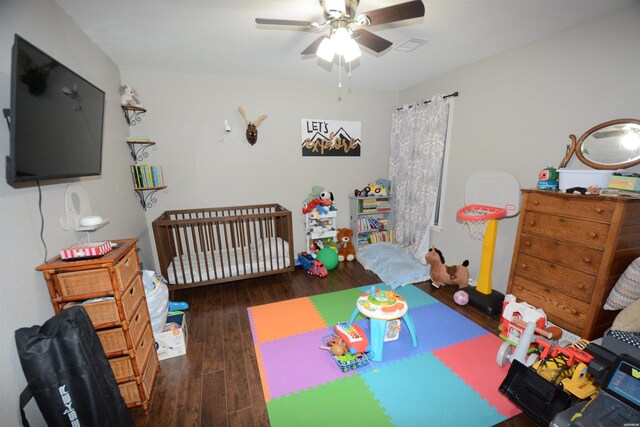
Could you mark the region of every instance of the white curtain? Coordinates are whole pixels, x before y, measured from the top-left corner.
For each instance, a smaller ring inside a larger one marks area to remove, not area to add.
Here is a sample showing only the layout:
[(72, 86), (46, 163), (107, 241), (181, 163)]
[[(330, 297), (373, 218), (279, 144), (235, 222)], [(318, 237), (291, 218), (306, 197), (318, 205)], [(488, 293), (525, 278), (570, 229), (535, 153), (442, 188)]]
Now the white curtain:
[(435, 212), (442, 167), (448, 125), (449, 101), (439, 95), (427, 103), (417, 102), (411, 106), (406, 105), (393, 111), (391, 137), (390, 174), (393, 186), (396, 239), (398, 243), (417, 259), (422, 259), (429, 248), (430, 226)]

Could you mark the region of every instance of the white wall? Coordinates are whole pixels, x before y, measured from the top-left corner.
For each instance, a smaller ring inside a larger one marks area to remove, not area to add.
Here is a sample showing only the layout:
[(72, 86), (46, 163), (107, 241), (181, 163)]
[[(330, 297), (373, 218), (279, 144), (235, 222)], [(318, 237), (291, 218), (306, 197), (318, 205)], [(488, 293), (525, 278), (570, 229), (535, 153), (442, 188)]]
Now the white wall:
[[(481, 242), (471, 240), (466, 227), (456, 220), (456, 211), (464, 205), (465, 183), (469, 175), (480, 170), (502, 170), (513, 174), (524, 188), (535, 188), (539, 170), (551, 165), (557, 166), (564, 154), (569, 134), (580, 135), (595, 125), (612, 119), (640, 117), (640, 57), (637, 50), (640, 37), (640, 3), (624, 10), (461, 68), (435, 79), (400, 92), (400, 103), (429, 97), (435, 94), (459, 91), (460, 96), (455, 100), (445, 204), (443, 231), (432, 234), (433, 243), (442, 249), (448, 263), (470, 259), (472, 276), (477, 277), (481, 256)], [(493, 274), (493, 288), (505, 292), (517, 226), (518, 217), (499, 221), (497, 244)], [(585, 168), (574, 156), (569, 168)]]
[[(63, 200), (66, 187), (71, 182), (80, 182), (90, 195), (93, 212), (110, 219), (111, 223), (91, 236), (93, 240), (136, 237), (141, 239), (141, 258), (150, 264), (150, 248), (143, 211), (131, 188), (129, 170), (130, 157), (125, 140), (130, 131), (121, 113), (119, 92), (120, 74), (117, 66), (99, 49), (88, 38), (54, 2), (49, 0), (0, 0), (0, 108), (10, 108), (11, 51), (15, 32), (99, 87), (106, 92), (103, 152), (103, 174), (99, 177), (42, 185), (42, 209), (44, 216), (44, 237), (50, 259), (64, 246), (87, 239), (86, 234), (62, 230), (58, 219), (65, 214)], [(34, 269), (44, 261), (45, 252), (40, 239), (40, 215), (38, 209), (38, 189), (34, 186), (15, 190), (6, 183), (4, 158), (9, 154), (9, 131), (4, 119), (0, 123), (0, 231), (0, 280), (3, 298), (0, 320), (2, 327), (0, 334), (0, 384), (1, 390), (0, 415), (1, 425), (19, 425), (18, 396), (26, 383), (18, 358), (13, 334), (16, 329), (42, 323), (54, 314), (42, 274)]]
[[(338, 227), (348, 227), (349, 215), (348, 195), (369, 181), (388, 176), (389, 140), (392, 107), (398, 102), (396, 92), (349, 90), (346, 84), (340, 91), (337, 86), (319, 86), (276, 80), (228, 76), (166, 72), (146, 69), (122, 67), (123, 81), (135, 88), (148, 111), (132, 130), (132, 134), (147, 136), (158, 143), (155, 150), (149, 150), (148, 164), (163, 165), (167, 191), (156, 193), (157, 204), (147, 211), (148, 225), (167, 209), (217, 207), (276, 202), (293, 212), (295, 252), (305, 250), (304, 223), (301, 208), (313, 185), (320, 185), (333, 192), (338, 213)], [(363, 146), (360, 157), (301, 157), (301, 118), (361, 121)], [(243, 120), (237, 109), (242, 105), (251, 121), (265, 113), (269, 116), (258, 128), (258, 142), (252, 147), (246, 140)], [(224, 119), (229, 121), (233, 132), (227, 135), (224, 131)]]

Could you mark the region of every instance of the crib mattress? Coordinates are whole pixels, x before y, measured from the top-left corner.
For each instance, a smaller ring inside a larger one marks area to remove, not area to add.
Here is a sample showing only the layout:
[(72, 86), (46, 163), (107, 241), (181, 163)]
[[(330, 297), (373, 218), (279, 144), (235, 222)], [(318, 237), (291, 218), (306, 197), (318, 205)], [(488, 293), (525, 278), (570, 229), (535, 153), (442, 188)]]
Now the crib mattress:
[(169, 283), (174, 285), (189, 284), (232, 277), (284, 269), (290, 267), (290, 261), (288, 253), (288, 243), (284, 241), (284, 252), (280, 246), (277, 251), (258, 251), (254, 248), (239, 248), (235, 250), (221, 252), (217, 251), (202, 252), (196, 255), (186, 256), (176, 256), (168, 267), (167, 274)]

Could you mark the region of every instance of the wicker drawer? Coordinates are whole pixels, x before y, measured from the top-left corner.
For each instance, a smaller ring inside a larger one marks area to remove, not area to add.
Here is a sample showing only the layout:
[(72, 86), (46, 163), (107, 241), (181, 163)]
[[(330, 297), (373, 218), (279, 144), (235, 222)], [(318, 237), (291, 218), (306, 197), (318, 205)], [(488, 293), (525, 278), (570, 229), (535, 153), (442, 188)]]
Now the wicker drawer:
[(153, 387), (158, 370), (159, 363), (157, 355), (154, 351), (149, 356), (145, 372), (143, 376), (143, 386), (146, 393), (147, 397), (150, 397), (153, 389)]
[(153, 334), (149, 328), (148, 331), (138, 345), (134, 355), (130, 356), (129, 355), (108, 359), (117, 381), (121, 381), (136, 376), (135, 372), (136, 366), (140, 371), (143, 367), (135, 365), (148, 359), (149, 355), (154, 343)]
[(122, 295), (122, 303), (124, 311), (125, 317), (128, 319), (132, 319), (137, 308), (140, 303), (145, 296), (144, 289), (141, 276), (136, 277), (131, 285)]
[(594, 248), (603, 249), (605, 245), (609, 229), (609, 224), (587, 221), (576, 219), (544, 214), (533, 212), (526, 212), (522, 228), (522, 232), (531, 234), (540, 235), (556, 239), (573, 242)]
[(158, 360), (155, 353), (151, 352), (143, 367), (140, 368), (144, 370), (141, 384), (135, 381), (130, 381), (119, 385), (120, 392), (128, 406), (136, 406), (149, 399), (152, 391), (158, 369)]
[(146, 304), (142, 303), (143, 304), (139, 304), (138, 308), (135, 314), (129, 321), (129, 328), (134, 346), (138, 343), (141, 337), (147, 326), (151, 327), (150, 326), (150, 319), (148, 310)]
[[(91, 319), (94, 326), (117, 322), (121, 321), (116, 299), (82, 304)], [(130, 287), (122, 295), (122, 303), (125, 319), (130, 319), (134, 316), (135, 310), (144, 296), (144, 289), (140, 277), (137, 277)], [(66, 304), (66, 308), (75, 303)]]
[(97, 331), (97, 334), (104, 350), (107, 355), (115, 353), (120, 352), (126, 351), (128, 349), (124, 331), (121, 327)]
[(133, 278), (137, 275), (139, 276), (139, 269), (136, 251), (134, 249), (124, 256), (124, 258), (116, 265), (115, 269), (118, 280), (121, 285), (121, 290), (125, 289), (131, 282)]
[(590, 307), (589, 304), (558, 292), (552, 289), (540, 284), (532, 282), (521, 277), (515, 276), (512, 283), (511, 292), (520, 301), (525, 301), (535, 307), (542, 307), (550, 321), (568, 330), (573, 333), (580, 335), (585, 325)]
[(530, 255), (551, 262), (589, 273), (596, 274), (600, 266), (603, 252), (600, 250), (567, 242), (564, 242), (530, 234), (522, 233), (520, 240), (518, 249), (519, 253)]
[(54, 278), (57, 288), (61, 296), (72, 296), (97, 293), (102, 292), (109, 292), (113, 291), (113, 287), (110, 274), (108, 268), (96, 268), (98, 269), (62, 273), (56, 274)]
[(545, 284), (549, 288), (562, 293), (586, 302), (590, 302), (596, 278), (596, 276), (552, 263), (524, 254), (519, 254), (514, 266), (515, 266), (514, 275)]
[(537, 193), (532, 192), (527, 194), (527, 200), (525, 208), (526, 212), (533, 211), (554, 215), (563, 216), (593, 220), (605, 222), (610, 222), (616, 207), (616, 202), (582, 196), (566, 195), (562, 196)]

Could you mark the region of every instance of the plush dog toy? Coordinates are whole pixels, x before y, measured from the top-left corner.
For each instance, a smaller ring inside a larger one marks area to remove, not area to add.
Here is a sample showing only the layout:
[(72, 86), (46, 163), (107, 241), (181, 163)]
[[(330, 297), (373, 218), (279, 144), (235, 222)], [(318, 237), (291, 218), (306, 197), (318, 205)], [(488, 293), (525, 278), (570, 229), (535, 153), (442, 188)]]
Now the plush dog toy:
[(430, 265), (430, 274), (433, 287), (439, 288), (442, 285), (456, 285), (460, 288), (468, 287), (469, 271), (467, 267), (469, 263), (467, 259), (461, 265), (449, 266), (445, 265), (445, 261), (441, 251), (440, 251), (433, 246), (429, 250), (425, 257), (426, 263)]
[(340, 228), (337, 230), (338, 250), (338, 257), (339, 261), (351, 261), (355, 259), (355, 254), (356, 252), (355, 247), (351, 241), (353, 235), (353, 231), (349, 228)]
[(143, 104), (139, 101), (138, 94), (134, 89), (127, 85), (123, 85), (120, 87), (121, 101), (121, 105), (125, 106), (129, 106), (141, 108), (144, 108)]

